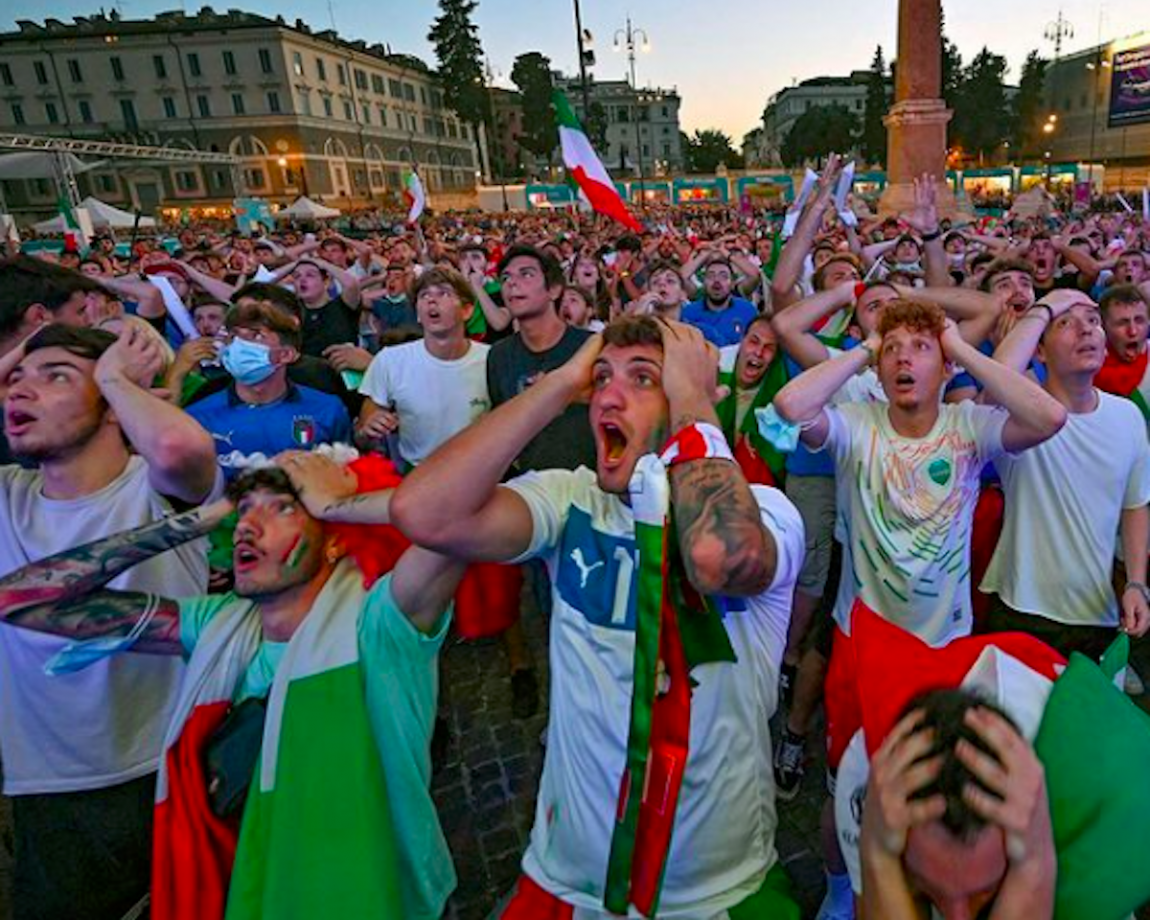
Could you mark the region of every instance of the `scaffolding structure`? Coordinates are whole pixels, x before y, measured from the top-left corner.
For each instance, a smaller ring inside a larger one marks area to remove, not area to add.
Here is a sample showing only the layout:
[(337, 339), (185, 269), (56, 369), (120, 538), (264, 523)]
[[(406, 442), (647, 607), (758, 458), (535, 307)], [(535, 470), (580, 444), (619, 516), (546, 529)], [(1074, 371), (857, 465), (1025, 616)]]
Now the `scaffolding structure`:
[[(126, 143), (0, 132), (0, 149), (52, 153), (53, 174), (58, 196), (66, 197), (71, 207), (78, 207), (82, 199), (71, 161), (66, 154), (99, 156), (110, 159), (133, 159), (180, 163), (217, 164), (228, 166), (236, 196), (244, 197), (245, 187), (240, 158), (230, 154)], [(5, 211), (3, 197), (0, 191), (0, 212)]]

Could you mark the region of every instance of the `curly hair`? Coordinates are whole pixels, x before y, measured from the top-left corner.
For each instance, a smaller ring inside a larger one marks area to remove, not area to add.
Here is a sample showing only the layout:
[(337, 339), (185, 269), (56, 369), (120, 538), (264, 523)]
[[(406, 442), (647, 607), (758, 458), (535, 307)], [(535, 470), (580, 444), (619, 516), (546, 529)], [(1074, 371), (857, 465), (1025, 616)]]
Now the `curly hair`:
[(942, 334), (946, 321), (946, 316), (942, 308), (937, 305), (909, 299), (899, 299), (886, 305), (881, 314), (877, 327), (878, 334), (884, 337), (895, 329), (904, 328), (914, 332), (922, 332), (938, 337)]

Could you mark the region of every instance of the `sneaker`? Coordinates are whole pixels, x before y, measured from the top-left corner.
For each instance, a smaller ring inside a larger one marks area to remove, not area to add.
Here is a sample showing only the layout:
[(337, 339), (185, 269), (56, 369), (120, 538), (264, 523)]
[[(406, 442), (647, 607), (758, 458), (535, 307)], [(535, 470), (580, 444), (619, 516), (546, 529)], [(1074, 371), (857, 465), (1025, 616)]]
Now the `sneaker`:
[(799, 791), (804, 773), (805, 747), (805, 737), (795, 734), (784, 728), (774, 758), (774, 772), (777, 798), (784, 801), (792, 801)]
[(854, 920), (854, 899), (849, 882), (849, 876), (844, 873), (842, 876), (829, 876), (827, 891), (816, 916), (816, 920)]
[(1145, 686), (1143, 681), (1132, 665), (1128, 663), (1125, 669), (1124, 682), (1124, 690), (1127, 695), (1132, 696), (1140, 696), (1145, 693)]
[(779, 696), (782, 707), (789, 709), (793, 698), (794, 686), (797, 674), (797, 665), (783, 663), (780, 669), (779, 684)]
[(511, 673), (511, 707), (514, 718), (519, 719), (528, 719), (537, 713), (539, 702), (539, 695), (538, 684), (534, 669), (530, 668), (521, 668)]

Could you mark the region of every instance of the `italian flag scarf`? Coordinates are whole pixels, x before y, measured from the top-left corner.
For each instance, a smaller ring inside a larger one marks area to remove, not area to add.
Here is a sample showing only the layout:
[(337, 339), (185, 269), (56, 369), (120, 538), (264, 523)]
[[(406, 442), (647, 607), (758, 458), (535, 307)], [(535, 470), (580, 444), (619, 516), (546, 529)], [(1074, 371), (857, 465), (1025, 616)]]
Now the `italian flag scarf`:
[(359, 662), (357, 623), (365, 598), (361, 572), (347, 559), (339, 564), (285, 650), (270, 691), (262, 748), (238, 834), (209, 812), (202, 772), (197, 772), (199, 748), (227, 709), (234, 691), (258, 649), (262, 633), (258, 610), (252, 602), (239, 600), (209, 622), (194, 652), (165, 744), (157, 790), (153, 910), (156, 920), (285, 920), (324, 917), (404, 918), (405, 910), (385, 780), (367, 711)]
[(1145, 377), (1150, 356), (1150, 349), (1144, 349), (1135, 361), (1131, 362), (1122, 361), (1108, 346), (1104, 363), (1095, 377), (1094, 384), (1097, 388), (1106, 392), (1128, 398), (1139, 408), (1145, 419), (1150, 420), (1150, 408), (1138, 388)]
[(628, 210), (582, 128), (568, 100), (562, 91), (554, 90), (552, 102), (555, 111), (564, 164), (570, 175), (595, 212), (605, 215), (619, 222), (636, 232), (641, 232), (642, 227)]
[[(785, 362), (780, 353), (774, 359), (760, 382), (755, 396), (740, 425), (736, 425), (738, 410), (738, 389), (735, 377), (735, 370), (720, 373), (720, 385), (728, 387), (729, 393), (715, 408), (722, 430), (749, 482), (774, 485), (781, 479), (785, 465), (785, 455), (780, 452), (761, 435), (755, 413), (757, 409), (769, 406), (778, 392), (787, 382)], [(744, 444), (770, 470), (771, 478), (768, 483), (762, 475), (753, 475), (753, 470), (748, 470), (748, 465), (753, 465), (755, 458), (746, 458)]]
[(664, 462), (653, 453), (640, 458), (629, 486), (638, 555), (636, 592), (637, 604), (633, 689), (626, 758), (609, 855), (604, 904), (611, 913), (627, 915), (630, 903), (649, 918), (655, 916), (670, 846), (676, 809), (689, 751), (691, 668), (706, 661), (736, 661), (734, 651), (714, 606), (700, 598), (686, 580), (669, 516), (670, 486)]

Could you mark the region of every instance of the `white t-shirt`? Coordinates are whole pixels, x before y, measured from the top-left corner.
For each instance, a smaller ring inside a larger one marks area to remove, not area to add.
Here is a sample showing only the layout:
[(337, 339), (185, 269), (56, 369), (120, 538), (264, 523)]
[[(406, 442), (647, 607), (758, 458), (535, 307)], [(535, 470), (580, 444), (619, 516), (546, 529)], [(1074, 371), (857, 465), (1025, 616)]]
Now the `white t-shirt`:
[[(0, 749), (3, 753), (5, 794), (12, 795), (90, 790), (122, 783), (154, 771), (184, 668), (179, 658), (141, 654), (118, 654), (75, 673), (49, 677), (41, 669), (69, 641), (0, 623)], [(41, 473), (12, 466), (0, 467), (0, 576), (64, 550), (157, 520), (173, 513), (172, 505), (149, 485), (146, 461), (135, 455), (118, 478), (97, 493), (73, 500), (54, 500), (43, 497)], [(198, 539), (133, 567), (109, 583), (109, 588), (149, 592), (177, 599), (206, 592), (208, 568), (205, 542)]]
[(413, 465), (420, 463), (444, 442), (490, 410), (491, 405), (486, 382), (486, 362), (490, 346), (470, 341), (467, 353), (462, 358), (446, 361), (433, 357), (421, 340), (384, 348), (371, 362), (359, 390), (382, 408), (393, 404), (399, 417), (399, 448), (404, 461)]
[(1002, 453), (1001, 433), (1008, 416), (1005, 410), (968, 403), (939, 406), (939, 418), (930, 433), (921, 439), (905, 438), (893, 430), (885, 403), (861, 402), (826, 408), (830, 428), (823, 448), (830, 451), (836, 462), (837, 509), (843, 523), (843, 574), (834, 612), (835, 623), (848, 635), (850, 611), (857, 596), (876, 612), (932, 645), (938, 646), (971, 631), (970, 574), (970, 533), (982, 466)]
[(995, 461), (1005, 492), (1005, 517), (1002, 533), (982, 583), (982, 591), (999, 594), (1009, 607), (1066, 624), (1117, 627), (1119, 614), (1111, 577), (1122, 511), (1150, 503), (1150, 451), (1141, 413), (1130, 400), (1099, 392), (1099, 403), (1091, 413), (1070, 413), (1064, 427), (1055, 436), (1017, 456), (1001, 456)]
[[(530, 844), (523, 861), (523, 871), (549, 892), (579, 909), (601, 911), (616, 805), (625, 764), (633, 681), (636, 552), (633, 515), (621, 498), (598, 489), (594, 472), (584, 467), (572, 472), (555, 470), (521, 476), (509, 484), (529, 504), (533, 522), (532, 543), (522, 558), (543, 557), (554, 585), (550, 652), (551, 684), (548, 743)], [(776, 821), (769, 721), (777, 705), (777, 674), (786, 642), (794, 584), (805, 552), (801, 517), (781, 491), (752, 485), (764, 523), (776, 541), (778, 563), (773, 585), (755, 597), (730, 599), (723, 621), (739, 663), (705, 664), (694, 669), (690, 746), (660, 902), (660, 917), (711, 917), (756, 892), (777, 857), (774, 842)]]

